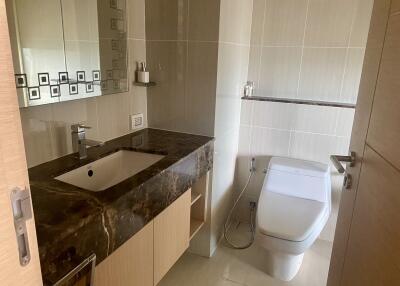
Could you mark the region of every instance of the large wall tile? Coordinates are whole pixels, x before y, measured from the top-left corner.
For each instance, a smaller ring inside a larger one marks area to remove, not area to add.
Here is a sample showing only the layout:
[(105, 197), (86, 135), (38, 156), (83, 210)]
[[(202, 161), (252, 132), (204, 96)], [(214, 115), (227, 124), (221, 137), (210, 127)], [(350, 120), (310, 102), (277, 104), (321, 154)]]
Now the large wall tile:
[(263, 26), (264, 22), (265, 10), (267, 0), (253, 0), (252, 22), (251, 29), (251, 45), (262, 45), (263, 41), (262, 42), (263, 32)]
[(239, 128), (240, 120), (240, 116), (241, 104), (240, 99), (236, 98), (228, 97), (218, 94), (217, 95), (216, 99), (215, 118), (215, 136), (220, 136), (226, 133)]
[(215, 94), (217, 86), (218, 43), (211, 43), (189, 42), (188, 51), (188, 65), (185, 104), (185, 120), (187, 124), (187, 131), (193, 133), (213, 136), (214, 132), (214, 117), (209, 115), (215, 113)]
[(140, 62), (146, 62), (146, 41), (142, 40), (128, 39), (128, 55), (129, 63), (128, 68), (129, 82), (131, 83), (135, 81), (136, 81), (136, 72), (140, 67)]
[(258, 127), (252, 127), (251, 152), (252, 156), (288, 156), (290, 133), (290, 131), (281, 130), (264, 128)]
[(149, 126), (157, 128), (183, 131), (185, 122), (185, 89), (187, 57), (187, 43), (183, 42), (147, 41), (147, 58), (148, 68), (151, 74), (152, 78), (158, 85), (147, 90), (148, 95)]
[(248, 48), (243, 46), (224, 43), (220, 43), (218, 49), (218, 64), (217, 87), (217, 94), (230, 97), (240, 98), (242, 94), (244, 85), (246, 80), (243, 78), (243, 74), (242, 70), (246, 68), (248, 64)]
[(221, 0), (220, 17), (220, 22), (219, 41), (227, 43), (236, 43), (248, 45), (250, 44), (251, 33), (252, 9), (252, 0)]
[(255, 101), (254, 104), (252, 125), (256, 126), (280, 129), (290, 130), (293, 124), (295, 108), (295, 105), (282, 103), (271, 102)]
[(344, 108), (340, 108), (339, 110), (338, 108), (338, 114), (336, 130), (336, 136), (341, 136), (350, 138), (351, 136), (352, 131), (355, 112), (355, 109)]
[(292, 113), (293, 118), (292, 123), (293, 121), (292, 129), (296, 131), (316, 133), (325, 134), (335, 135), (336, 126), (336, 122), (338, 114), (338, 110), (337, 108), (321, 106), (305, 105), (296, 105)]
[(354, 20), (349, 46), (352, 47), (364, 47), (366, 46), (370, 23), (372, 11), (374, 0), (357, 0), (356, 13)]
[(263, 42), (264, 46), (300, 46), (303, 44), (303, 40), (306, 17), (308, 0), (267, 0), (267, 4), (264, 25), (264, 33)]
[(198, 41), (213, 41), (217, 42), (219, 37), (220, 1), (210, 0), (190, 0), (188, 26), (189, 32), (188, 36), (189, 40)]
[(134, 39), (145, 39), (146, 35), (145, 34), (145, 10), (146, 0), (129, 0), (128, 2), (127, 0), (128, 18), (128, 37)]
[(301, 48), (272, 47), (264, 47), (262, 53), (262, 59), (261, 63), (259, 89), (257, 92), (262, 96), (285, 98), (295, 98), (297, 94), (301, 57)]
[(400, 0), (393, 0), (392, 2), (391, 13), (395, 13), (400, 12)]
[(256, 95), (259, 90), (259, 74), (261, 62), (261, 58), (262, 48), (261, 46), (252, 46), (250, 47), (249, 58), (249, 63), (247, 79), (249, 81), (253, 81), (255, 85), (255, 93)]
[(300, 82), (298, 98), (305, 99), (332, 101), (338, 101), (340, 97), (341, 87), (345, 65), (346, 55), (346, 48), (305, 48), (304, 51)]
[(98, 125), (99, 133), (99, 137), (103, 140), (109, 140), (116, 137), (126, 134), (130, 132), (130, 125), (129, 121), (130, 109), (130, 97), (129, 93), (124, 93), (120, 94), (116, 94), (109, 96), (104, 96), (97, 98)]
[(352, 25), (355, 6), (355, 0), (310, 0), (308, 17), (306, 31), (305, 44), (306, 46), (339, 47), (346, 47), (348, 44)]
[(145, 12), (146, 11), (145, 17), (146, 27), (146, 40), (186, 40), (187, 38), (188, 5), (188, 0), (146, 0)]
[(333, 154), (345, 154), (348, 152), (345, 150), (346, 144), (348, 149), (348, 140), (346, 138), (342, 138), (333, 136), (317, 134), (297, 132), (294, 132), (291, 139), (289, 156), (300, 159), (311, 160), (326, 163), (330, 162), (329, 156)]
[(365, 48), (352, 48), (348, 50), (347, 61), (346, 65), (342, 91), (341, 93), (341, 97), (340, 101), (343, 102), (351, 103), (355, 104), (357, 100), (360, 83), (363, 65), (364, 60)]
[(239, 157), (244, 156), (250, 156), (251, 138), (251, 132), (252, 127), (251, 126), (241, 125), (239, 131), (240, 131), (239, 135), (240, 133), (238, 148), (238, 155)]
[(20, 109), (21, 118), (25, 148), (28, 166), (31, 167), (53, 159), (55, 155), (54, 152), (53, 127), (54, 123), (52, 119), (52, 110), (51, 105), (45, 105), (43, 106), (33, 107)]
[(244, 125), (251, 125), (252, 123), (252, 119), (254, 104), (256, 104), (258, 103), (250, 100), (242, 100), (241, 103), (241, 110), (240, 114), (241, 116), (240, 123)]

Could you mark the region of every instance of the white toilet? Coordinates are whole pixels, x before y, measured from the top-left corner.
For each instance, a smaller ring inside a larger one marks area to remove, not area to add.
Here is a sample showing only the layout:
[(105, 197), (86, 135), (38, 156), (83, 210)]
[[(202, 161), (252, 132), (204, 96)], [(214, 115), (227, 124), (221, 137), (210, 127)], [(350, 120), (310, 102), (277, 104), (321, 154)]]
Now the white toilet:
[(314, 243), (324, 227), (329, 217), (331, 210), (331, 193), (330, 170), (328, 165), (316, 162), (279, 157), (273, 157), (270, 162), (261, 192), (258, 204), (256, 240), (267, 250), (267, 260), (266, 271), (273, 277), (286, 281), (292, 280), (300, 269), (305, 251)]

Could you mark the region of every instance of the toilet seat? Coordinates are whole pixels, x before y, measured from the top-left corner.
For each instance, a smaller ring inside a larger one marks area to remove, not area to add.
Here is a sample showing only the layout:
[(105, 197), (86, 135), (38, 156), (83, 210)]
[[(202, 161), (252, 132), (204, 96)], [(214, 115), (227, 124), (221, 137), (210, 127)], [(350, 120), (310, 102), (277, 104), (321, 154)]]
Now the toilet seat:
[[(257, 218), (256, 233), (256, 239), (260, 245), (262, 245), (265, 249), (280, 252), (282, 252), (294, 255), (298, 255), (304, 253), (313, 244), (320, 234), (329, 218), (330, 210), (328, 206), (325, 206), (322, 213), (320, 215), (320, 219), (316, 221), (308, 235), (304, 240), (300, 241), (295, 241), (281, 238), (270, 235), (266, 235), (264, 231), (261, 231), (260, 226), (258, 222), (259, 218)], [(262, 207), (259, 203), (259, 208), (263, 208)], [(262, 211), (258, 208), (258, 212)]]
[(317, 226), (323, 222), (323, 218), (328, 208), (328, 204), (317, 201), (284, 195), (272, 192), (263, 192), (260, 198), (257, 220), (257, 224), (260, 234), (290, 241), (299, 242), (303, 241), (309, 237)]

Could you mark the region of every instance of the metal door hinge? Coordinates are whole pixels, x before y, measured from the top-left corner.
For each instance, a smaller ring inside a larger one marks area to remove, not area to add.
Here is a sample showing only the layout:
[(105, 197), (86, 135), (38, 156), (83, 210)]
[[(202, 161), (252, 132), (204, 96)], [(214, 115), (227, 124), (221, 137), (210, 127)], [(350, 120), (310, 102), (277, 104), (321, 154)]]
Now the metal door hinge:
[(14, 223), (18, 247), (20, 264), (24, 266), (28, 265), (31, 259), (29, 245), (28, 234), (26, 226), (26, 221), (32, 218), (32, 209), (31, 202), (30, 193), (28, 189), (22, 189), (17, 187), (12, 190), (11, 195), (11, 199)]

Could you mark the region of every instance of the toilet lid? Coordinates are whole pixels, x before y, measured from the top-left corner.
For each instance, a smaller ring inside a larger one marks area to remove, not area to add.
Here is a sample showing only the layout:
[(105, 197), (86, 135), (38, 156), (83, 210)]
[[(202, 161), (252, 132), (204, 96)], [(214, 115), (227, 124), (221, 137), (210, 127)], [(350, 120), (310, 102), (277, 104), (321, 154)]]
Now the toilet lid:
[(257, 222), (257, 226), (260, 233), (265, 235), (287, 240), (299, 242), (305, 240), (313, 231), (318, 224), (323, 222), (322, 218), (323, 218), (326, 211), (328, 211), (328, 205), (322, 202), (284, 195), (269, 191), (262, 192), (258, 205)]

